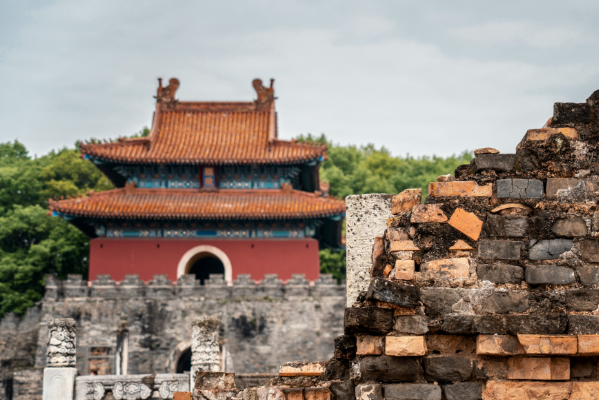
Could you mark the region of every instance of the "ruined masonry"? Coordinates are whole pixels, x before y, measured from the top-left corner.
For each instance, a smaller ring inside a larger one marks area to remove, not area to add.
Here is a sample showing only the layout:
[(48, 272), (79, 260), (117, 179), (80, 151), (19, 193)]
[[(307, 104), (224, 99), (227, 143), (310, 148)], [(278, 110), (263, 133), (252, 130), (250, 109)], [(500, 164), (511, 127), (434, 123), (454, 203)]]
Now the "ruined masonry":
[(407, 400), (562, 400), (599, 399), (599, 207), (599, 91), (594, 92), (585, 104), (555, 103), (554, 114), (542, 128), (528, 130), (513, 154), (501, 154), (492, 148), (478, 149), (471, 163), (457, 168), (454, 176), (446, 175), (431, 183), (423, 204), (420, 189), (409, 189), (396, 196), (373, 194), (347, 198), (347, 305), (344, 324), (345, 334), (335, 340), (335, 355), (330, 361), (318, 363), (295, 362), (283, 365), (269, 387), (236, 390), (230, 376), (205, 372), (197, 375), (193, 396), (195, 400), (213, 399), (362, 400), (402, 399)]

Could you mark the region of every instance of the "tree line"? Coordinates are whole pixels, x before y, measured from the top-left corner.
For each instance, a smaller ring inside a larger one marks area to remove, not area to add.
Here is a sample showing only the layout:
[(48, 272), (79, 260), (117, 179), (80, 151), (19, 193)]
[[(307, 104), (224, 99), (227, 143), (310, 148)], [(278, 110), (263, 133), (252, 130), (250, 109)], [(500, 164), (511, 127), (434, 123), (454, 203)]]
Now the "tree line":
[[(92, 163), (81, 158), (77, 146), (52, 152), (40, 157), (32, 157), (24, 145), (17, 141), (0, 143), (0, 318), (9, 311), (22, 315), (43, 297), (46, 273), (65, 280), (68, 274), (82, 274), (86, 280), (89, 261), (89, 238), (63, 219), (49, 215), (47, 199), (86, 194), (89, 190), (101, 191), (113, 188), (112, 184)], [(321, 180), (330, 183), (330, 194), (342, 198), (348, 195), (367, 193), (397, 193), (407, 188), (422, 187), (426, 191), (426, 185), (440, 175), (452, 173), (458, 165), (469, 162), (472, 157), (468, 152), (452, 157), (395, 157), (385, 148), (377, 148), (373, 145), (361, 146), (344, 146), (332, 143), (323, 135), (319, 137), (305, 135), (299, 137), (298, 141), (310, 141), (328, 144), (328, 159), (324, 161), (321, 170)], [(345, 252), (323, 248), (320, 252), (321, 273), (331, 273), (339, 280), (345, 278)], [(146, 136), (150, 130), (145, 128), (134, 136)]]

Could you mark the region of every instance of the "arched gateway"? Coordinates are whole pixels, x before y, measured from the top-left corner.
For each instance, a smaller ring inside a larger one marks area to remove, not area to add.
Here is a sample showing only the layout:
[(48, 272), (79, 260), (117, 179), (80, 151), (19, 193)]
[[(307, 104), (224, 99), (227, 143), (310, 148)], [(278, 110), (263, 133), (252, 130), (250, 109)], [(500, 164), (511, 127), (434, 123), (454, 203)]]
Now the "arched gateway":
[(210, 274), (223, 274), (226, 281), (228, 282), (232, 281), (232, 268), (231, 263), (227, 255), (221, 250), (214, 246), (206, 245), (201, 245), (193, 248), (186, 252), (180, 260), (177, 269), (177, 279), (185, 274), (195, 274), (198, 279), (204, 284), (205, 279), (208, 279)]

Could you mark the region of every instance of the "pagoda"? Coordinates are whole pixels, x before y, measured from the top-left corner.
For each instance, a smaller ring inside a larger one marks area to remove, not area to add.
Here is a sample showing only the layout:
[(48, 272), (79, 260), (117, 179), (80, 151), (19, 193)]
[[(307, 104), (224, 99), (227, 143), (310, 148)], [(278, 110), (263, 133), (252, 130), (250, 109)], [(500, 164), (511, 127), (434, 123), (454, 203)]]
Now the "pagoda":
[(165, 88), (160, 79), (151, 132), (147, 137), (126, 139), (105, 143), (86, 143), (81, 145), (82, 156), (96, 165), (117, 188), (110, 190), (62, 200), (51, 200), (49, 204), (52, 214), (63, 218), (91, 237), (89, 279), (106, 274), (118, 281), (133, 273), (148, 281), (156, 274), (165, 274), (173, 281), (186, 274), (195, 274), (202, 283), (212, 274), (223, 274), (228, 283), (241, 274), (250, 274), (252, 279), (261, 280), (267, 274), (278, 274), (281, 279), (290, 279), (293, 274), (305, 274), (307, 279), (314, 280), (319, 276), (319, 248), (340, 248), (342, 223), (345, 212), (345, 203), (320, 191), (319, 168), (326, 155), (326, 145), (279, 140), (273, 81), (266, 88), (260, 79), (252, 81), (258, 98), (251, 102), (182, 102), (174, 97), (180, 82), (173, 78)]

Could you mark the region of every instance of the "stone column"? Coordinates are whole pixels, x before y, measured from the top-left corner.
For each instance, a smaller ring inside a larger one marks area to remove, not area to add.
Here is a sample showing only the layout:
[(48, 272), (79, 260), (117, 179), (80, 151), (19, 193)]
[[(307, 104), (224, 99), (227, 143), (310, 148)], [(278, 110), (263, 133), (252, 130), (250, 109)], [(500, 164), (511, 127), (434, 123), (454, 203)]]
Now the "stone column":
[(356, 300), (360, 292), (367, 290), (370, 282), (370, 271), (372, 264), (372, 250), (375, 237), (383, 235), (387, 227), (387, 219), (391, 218), (392, 195), (386, 194), (365, 194), (363, 195), (354, 195), (346, 197), (346, 246), (347, 298), (346, 307), (351, 307)]
[(75, 378), (77, 374), (76, 363), (76, 322), (72, 319), (55, 318), (48, 323), (49, 335), (47, 350), (47, 365), (44, 370), (43, 385), (43, 400), (70, 400), (74, 398), (74, 390)]
[(202, 317), (192, 321), (192, 342), (191, 347), (192, 355), (191, 362), (190, 387), (194, 387), (195, 377), (198, 371), (213, 372), (220, 372), (219, 328), (220, 322), (217, 317)]
[(115, 375), (127, 375), (128, 371), (128, 342), (129, 334), (127, 320), (127, 315), (121, 315), (117, 330), (117, 335), (115, 357), (116, 371)]

